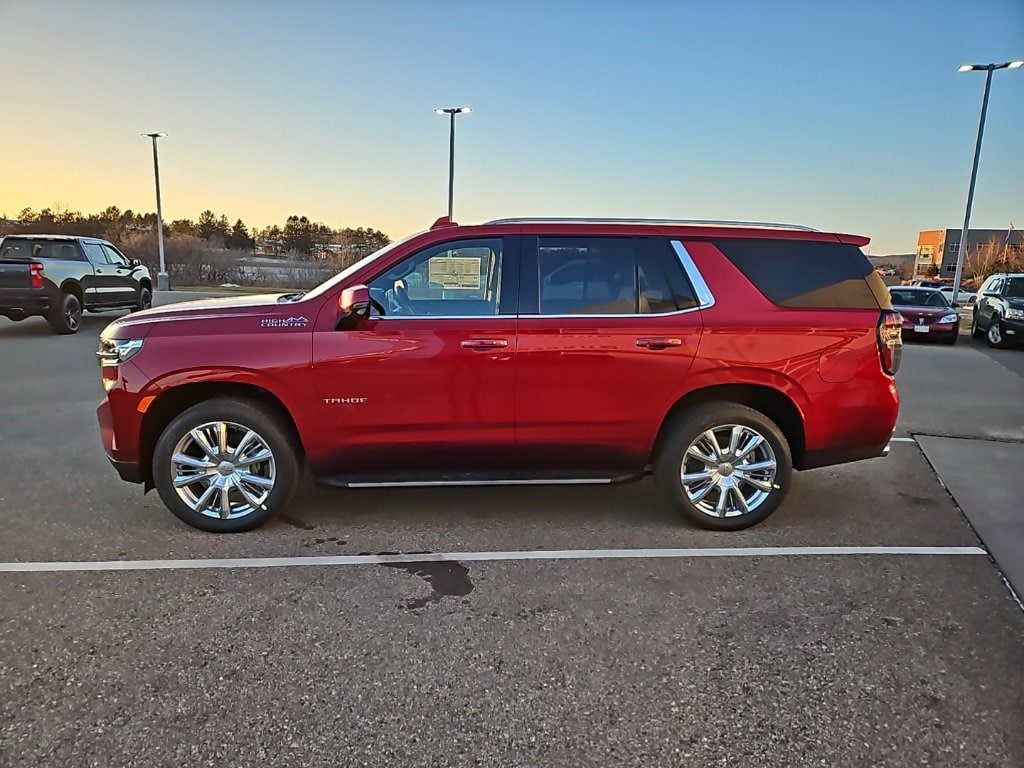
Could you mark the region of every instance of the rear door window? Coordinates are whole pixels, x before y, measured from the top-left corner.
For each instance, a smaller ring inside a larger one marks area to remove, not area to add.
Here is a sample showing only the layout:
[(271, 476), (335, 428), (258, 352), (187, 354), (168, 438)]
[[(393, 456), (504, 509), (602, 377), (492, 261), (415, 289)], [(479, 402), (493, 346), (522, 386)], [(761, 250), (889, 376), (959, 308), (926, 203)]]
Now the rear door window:
[(795, 308), (822, 308), (877, 309), (890, 307), (889, 296), (882, 281), (871, 267), (867, 259), (856, 246), (834, 242), (738, 238), (716, 240), (715, 245), (758, 289), (764, 296), (777, 305)]
[(669, 242), (660, 238), (575, 237), (539, 237), (537, 243), (537, 272), (540, 315), (615, 315), (662, 314), (697, 307), (696, 297)]

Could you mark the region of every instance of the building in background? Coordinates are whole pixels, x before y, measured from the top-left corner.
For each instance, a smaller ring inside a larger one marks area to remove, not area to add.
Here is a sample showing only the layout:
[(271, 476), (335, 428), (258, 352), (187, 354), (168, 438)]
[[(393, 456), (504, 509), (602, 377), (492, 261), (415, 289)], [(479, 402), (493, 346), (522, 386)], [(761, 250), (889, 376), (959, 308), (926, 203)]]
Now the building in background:
[[(985, 267), (1002, 259), (1019, 260), (1024, 256), (1024, 233), (1011, 227), (1004, 229), (970, 229), (968, 235), (963, 274), (966, 279), (985, 271)], [(919, 232), (914, 269), (914, 277), (938, 277), (952, 280), (955, 274), (962, 229), (927, 230)]]

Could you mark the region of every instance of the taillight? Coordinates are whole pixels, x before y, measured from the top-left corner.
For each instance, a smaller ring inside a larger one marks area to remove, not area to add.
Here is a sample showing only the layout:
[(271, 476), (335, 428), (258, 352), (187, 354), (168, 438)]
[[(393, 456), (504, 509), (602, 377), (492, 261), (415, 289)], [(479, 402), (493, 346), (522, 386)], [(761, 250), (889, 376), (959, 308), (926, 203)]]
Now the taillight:
[(44, 288), (43, 268), (43, 264), (39, 263), (30, 263), (30, 271), (31, 289), (40, 289)]
[(877, 329), (879, 351), (882, 368), (888, 375), (895, 375), (900, 366), (902, 351), (902, 316), (895, 310), (882, 310)]

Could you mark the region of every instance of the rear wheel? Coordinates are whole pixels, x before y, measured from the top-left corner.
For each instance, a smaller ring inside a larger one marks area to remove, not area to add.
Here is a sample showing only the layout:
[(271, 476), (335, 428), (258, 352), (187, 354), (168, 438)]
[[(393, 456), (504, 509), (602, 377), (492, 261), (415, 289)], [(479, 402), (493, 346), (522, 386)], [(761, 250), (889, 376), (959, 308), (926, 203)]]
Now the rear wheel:
[(972, 338), (976, 339), (980, 339), (985, 335), (983, 330), (979, 329), (978, 323), (977, 312), (975, 311), (972, 315), (971, 334)]
[(74, 293), (62, 293), (59, 304), (50, 313), (48, 320), (55, 333), (60, 334), (73, 334), (77, 332), (81, 324), (82, 312), (81, 302)]
[(776, 424), (761, 412), (736, 403), (710, 403), (686, 412), (669, 427), (659, 447), (655, 465), (655, 477), (668, 499), (692, 523), (700, 527), (715, 530), (739, 530), (762, 522), (779, 506), (788, 492), (792, 473), (792, 460), (788, 442)]
[(257, 527), (286, 506), (295, 488), (300, 472), (298, 452), (287, 427), (249, 401), (223, 398), (217, 398), (194, 405), (171, 421), (161, 435), (155, 447), (152, 466), (154, 482), (161, 498), (171, 512), (191, 526), (211, 532), (241, 532)]

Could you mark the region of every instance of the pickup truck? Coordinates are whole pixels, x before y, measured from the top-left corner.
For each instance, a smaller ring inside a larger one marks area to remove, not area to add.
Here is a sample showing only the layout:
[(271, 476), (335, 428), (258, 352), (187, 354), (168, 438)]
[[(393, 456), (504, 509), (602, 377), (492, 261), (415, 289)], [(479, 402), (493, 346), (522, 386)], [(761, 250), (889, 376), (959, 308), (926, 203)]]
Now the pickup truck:
[(0, 238), (0, 315), (15, 321), (34, 316), (44, 316), (57, 334), (73, 334), (80, 328), (83, 309), (91, 312), (126, 308), (134, 310), (147, 309), (152, 305), (152, 281), (148, 269), (136, 260), (128, 259), (109, 242), (97, 238), (54, 235), (16, 235)]

